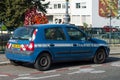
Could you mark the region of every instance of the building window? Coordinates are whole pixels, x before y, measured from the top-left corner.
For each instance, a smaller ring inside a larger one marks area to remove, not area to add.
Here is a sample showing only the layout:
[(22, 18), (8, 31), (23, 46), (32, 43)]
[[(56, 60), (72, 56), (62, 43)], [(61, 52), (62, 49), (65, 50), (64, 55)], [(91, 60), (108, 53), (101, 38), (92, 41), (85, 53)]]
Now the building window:
[(82, 22), (86, 22), (86, 15), (82, 15)]
[(61, 4), (58, 4), (58, 8), (60, 9), (61, 8)]
[(76, 8), (80, 8), (80, 6), (81, 8), (80, 3), (76, 3)]
[(86, 8), (86, 2), (82, 2), (80, 3), (76, 3), (76, 8)]
[(52, 9), (52, 4), (50, 4), (48, 8), (51, 9)]
[(86, 8), (86, 2), (82, 2), (81, 4), (82, 8)]
[(54, 9), (57, 9), (57, 4), (54, 4)]
[(120, 0), (118, 2), (118, 6), (120, 6)]
[(63, 2), (62, 6), (63, 10), (65, 8), (65, 4)]
[(82, 8), (86, 8), (86, 6), (82, 6)]
[(63, 7), (62, 4), (58, 3), (60, 4), (54, 4), (54, 9), (61, 9)]

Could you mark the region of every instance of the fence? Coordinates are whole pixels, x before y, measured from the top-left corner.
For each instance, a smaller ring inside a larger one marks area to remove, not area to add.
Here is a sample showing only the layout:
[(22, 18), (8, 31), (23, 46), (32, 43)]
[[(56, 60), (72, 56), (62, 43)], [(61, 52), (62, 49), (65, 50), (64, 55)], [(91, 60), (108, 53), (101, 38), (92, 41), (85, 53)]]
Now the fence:
[(113, 31), (109, 32), (111, 31), (106, 32), (103, 28), (91, 28), (93, 29), (88, 29), (87, 32), (89, 35), (90, 33), (92, 37), (95, 38), (101, 39), (106, 41), (107, 43), (112, 44), (120, 44), (120, 33), (119, 28), (117, 31)]
[(4, 51), (8, 40), (10, 39), (12, 33), (9, 31), (0, 31), (0, 53)]

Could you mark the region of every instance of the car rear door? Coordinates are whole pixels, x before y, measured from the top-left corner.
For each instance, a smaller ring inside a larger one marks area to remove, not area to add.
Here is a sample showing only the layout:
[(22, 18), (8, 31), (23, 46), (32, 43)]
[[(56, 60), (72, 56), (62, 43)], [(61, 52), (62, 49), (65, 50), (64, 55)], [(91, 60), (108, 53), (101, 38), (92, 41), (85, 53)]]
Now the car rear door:
[(46, 28), (44, 31), (45, 31), (45, 38), (47, 43), (48, 43), (50, 51), (52, 52), (57, 60), (68, 60), (70, 57), (70, 45), (67, 41), (64, 31), (62, 27), (54, 27), (50, 28)]

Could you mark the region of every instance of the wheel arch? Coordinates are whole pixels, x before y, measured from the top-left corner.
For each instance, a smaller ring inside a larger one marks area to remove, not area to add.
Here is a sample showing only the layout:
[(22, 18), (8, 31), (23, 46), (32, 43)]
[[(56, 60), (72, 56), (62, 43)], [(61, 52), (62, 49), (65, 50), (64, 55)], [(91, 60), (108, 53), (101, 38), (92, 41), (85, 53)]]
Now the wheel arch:
[[(100, 46), (100, 48), (99, 46), (95, 52), (94, 57), (92, 59), (95, 64), (100, 64), (106, 61), (107, 56), (106, 49), (104, 46)], [(102, 49), (102, 54), (101, 52)], [(104, 51), (104, 52), (103, 53), (103, 51)]]
[(50, 52), (45, 50), (45, 51), (40, 52), (36, 58), (35, 61), (36, 63), (36, 61), (39, 57), (41, 55), (44, 53), (46, 53), (50, 55), (51, 59), (51, 61), (53, 61), (53, 57), (51, 53)]
[(104, 49), (106, 56), (107, 57), (108, 56), (106, 48), (107, 47), (101, 46), (100, 47), (99, 46), (95, 52), (94, 57), (99, 49)]

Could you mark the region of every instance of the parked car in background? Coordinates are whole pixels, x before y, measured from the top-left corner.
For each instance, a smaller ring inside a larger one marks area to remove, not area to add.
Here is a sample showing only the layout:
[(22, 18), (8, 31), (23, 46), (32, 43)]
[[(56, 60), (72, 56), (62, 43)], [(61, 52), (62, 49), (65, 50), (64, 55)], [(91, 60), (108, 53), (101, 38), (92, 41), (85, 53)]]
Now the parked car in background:
[(33, 63), (36, 69), (41, 70), (45, 70), (49, 69), (52, 63), (66, 61), (87, 60), (93, 60), (93, 62), (99, 64), (105, 62), (106, 59), (109, 55), (110, 50), (108, 45), (105, 41), (89, 37), (89, 36), (80, 29), (74, 26), (75, 25), (63, 24), (42, 24), (40, 25), (34, 25), (26, 27), (20, 27), (15, 30), (11, 39), (8, 41), (7, 46), (5, 53), (7, 58), (13, 63), (26, 62)]
[(118, 30), (118, 29), (112, 26), (104, 26), (103, 28), (105, 32), (117, 32)]

